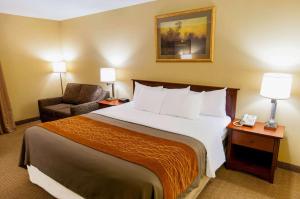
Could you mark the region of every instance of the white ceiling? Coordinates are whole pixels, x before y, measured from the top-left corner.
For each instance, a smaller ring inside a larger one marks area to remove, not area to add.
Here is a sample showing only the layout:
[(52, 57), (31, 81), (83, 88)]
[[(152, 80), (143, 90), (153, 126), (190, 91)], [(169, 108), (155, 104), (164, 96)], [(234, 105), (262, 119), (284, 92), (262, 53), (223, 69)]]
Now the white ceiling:
[(154, 0), (0, 0), (0, 13), (11, 14), (15, 15), (33, 17), (38, 18), (42, 18), (56, 20), (63, 20), (77, 17), (91, 14), (115, 9), (143, 3), (152, 1)]

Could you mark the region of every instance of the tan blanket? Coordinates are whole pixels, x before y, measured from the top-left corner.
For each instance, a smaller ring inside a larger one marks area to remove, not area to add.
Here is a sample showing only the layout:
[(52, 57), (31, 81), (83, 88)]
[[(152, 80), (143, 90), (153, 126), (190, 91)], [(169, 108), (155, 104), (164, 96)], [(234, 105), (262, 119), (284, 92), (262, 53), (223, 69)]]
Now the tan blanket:
[(182, 143), (152, 136), (136, 132), (109, 124), (97, 121), (81, 116), (68, 118), (38, 125), (44, 128), (69, 139), (97, 150), (146, 167), (158, 176), (164, 188), (164, 198), (175, 198), (185, 191), (198, 175), (198, 164), (196, 155), (193, 149)]

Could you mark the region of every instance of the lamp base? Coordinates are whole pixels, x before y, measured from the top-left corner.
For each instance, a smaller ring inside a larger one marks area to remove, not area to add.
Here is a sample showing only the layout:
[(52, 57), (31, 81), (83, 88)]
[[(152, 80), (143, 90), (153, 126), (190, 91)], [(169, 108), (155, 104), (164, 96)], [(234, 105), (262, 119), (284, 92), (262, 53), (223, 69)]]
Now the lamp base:
[(275, 131), (277, 128), (277, 123), (274, 121), (269, 121), (265, 123), (264, 129), (271, 130)]
[(271, 130), (275, 131), (277, 128), (277, 124), (275, 120), (275, 117), (277, 105), (277, 100), (275, 99), (271, 99), (272, 108), (271, 109), (271, 115), (269, 121), (266, 122), (264, 128), (264, 129)]

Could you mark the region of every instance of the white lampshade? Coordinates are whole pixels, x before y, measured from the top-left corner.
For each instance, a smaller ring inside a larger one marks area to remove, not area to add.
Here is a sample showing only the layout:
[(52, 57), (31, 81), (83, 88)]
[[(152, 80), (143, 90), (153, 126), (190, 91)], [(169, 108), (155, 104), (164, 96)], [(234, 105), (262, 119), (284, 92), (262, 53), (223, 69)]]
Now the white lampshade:
[(56, 62), (52, 63), (53, 72), (56, 73), (63, 73), (67, 72), (67, 70), (66, 63), (62, 61), (63, 62)]
[(116, 73), (115, 68), (101, 68), (100, 72), (100, 76), (101, 82), (114, 82), (116, 79)]
[(290, 96), (292, 81), (292, 75), (288, 74), (274, 73), (265, 73), (263, 77), (260, 94), (265, 97), (273, 99), (288, 99)]

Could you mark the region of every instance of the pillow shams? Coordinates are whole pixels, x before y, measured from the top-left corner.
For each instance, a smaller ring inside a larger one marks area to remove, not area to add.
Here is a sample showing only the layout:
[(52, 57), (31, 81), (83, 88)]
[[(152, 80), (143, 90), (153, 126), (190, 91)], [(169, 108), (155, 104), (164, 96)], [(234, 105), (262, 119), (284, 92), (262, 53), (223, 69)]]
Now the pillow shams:
[(197, 119), (199, 116), (200, 112), (203, 102), (203, 93), (205, 92), (190, 92), (184, 99), (181, 105), (179, 111), (180, 109), (179, 115), (177, 115), (177, 116), (189, 119)]
[(213, 116), (222, 117), (226, 116), (226, 88), (223, 88), (225, 89), (211, 91), (203, 93), (203, 105), (202, 105), (200, 110), (200, 114), (205, 115), (209, 115)]
[(135, 82), (135, 88), (134, 95), (132, 100), (135, 101), (136, 101), (140, 93), (141, 93), (142, 89), (147, 88), (152, 89), (156, 89), (161, 90), (163, 87), (162, 86), (154, 87), (144, 85), (137, 82)]
[(184, 99), (188, 94), (190, 90), (190, 87), (186, 87), (188, 88), (178, 89), (162, 89), (166, 92), (165, 97), (163, 101), (161, 109), (160, 114), (168, 115), (179, 116), (180, 114), (180, 108)]
[(151, 112), (174, 116), (181, 117), (189, 119), (196, 119), (200, 114), (213, 116), (222, 117), (226, 116), (226, 88), (220, 90), (216, 90), (207, 92), (199, 92), (189, 91), (190, 88), (178, 89), (162, 89), (162, 87), (151, 87), (145, 86), (136, 82), (137, 87), (135, 88), (141, 87), (135, 93), (135, 108)]
[(152, 112), (157, 114), (160, 112), (163, 101), (165, 97), (165, 93), (163, 90), (153, 89), (143, 88), (140, 92), (140, 93), (136, 99), (135, 103), (134, 105), (136, 109)]

